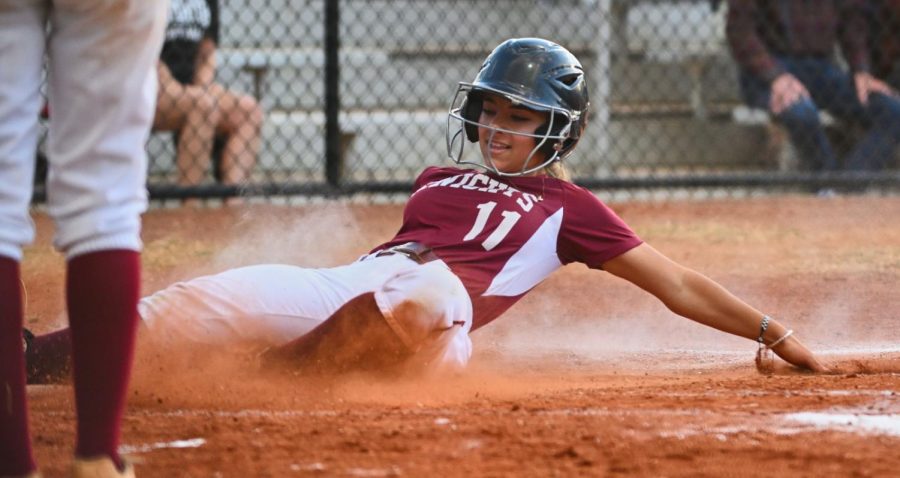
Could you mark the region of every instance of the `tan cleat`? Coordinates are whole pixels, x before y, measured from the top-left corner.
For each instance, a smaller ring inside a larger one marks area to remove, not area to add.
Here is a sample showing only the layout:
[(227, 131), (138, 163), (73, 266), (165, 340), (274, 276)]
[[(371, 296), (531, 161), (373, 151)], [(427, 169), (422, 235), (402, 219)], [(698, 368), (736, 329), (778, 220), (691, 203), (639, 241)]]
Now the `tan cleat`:
[(125, 461), (125, 470), (119, 471), (114, 462), (109, 458), (104, 456), (99, 458), (89, 459), (76, 459), (72, 466), (70, 478), (135, 478), (133, 465), (129, 462)]

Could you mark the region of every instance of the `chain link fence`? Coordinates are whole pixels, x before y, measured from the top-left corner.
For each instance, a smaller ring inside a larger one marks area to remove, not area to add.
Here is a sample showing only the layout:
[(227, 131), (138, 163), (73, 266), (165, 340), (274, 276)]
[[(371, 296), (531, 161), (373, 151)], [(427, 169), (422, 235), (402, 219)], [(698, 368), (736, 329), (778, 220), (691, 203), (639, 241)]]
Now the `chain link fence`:
[[(792, 14), (772, 6), (809, 2), (676, 0), (314, 0), (172, 0), (172, 14), (162, 59), (160, 105), (149, 145), (149, 187), (153, 198), (343, 194), (357, 192), (407, 192), (418, 173), (427, 165), (448, 164), (445, 142), (448, 106), (458, 81), (470, 81), (491, 49), (507, 38), (536, 36), (562, 43), (582, 60), (590, 83), (593, 113), (586, 134), (567, 164), (576, 183), (633, 196), (647, 190), (669, 195), (682, 191), (794, 190), (815, 191), (831, 188), (894, 190), (900, 186), (900, 161), (895, 145), (900, 139), (900, 102), (881, 101), (875, 110), (849, 111), (835, 99), (844, 92), (817, 86), (808, 90), (820, 110), (812, 110), (812, 119), (823, 123), (824, 137), (813, 136), (810, 116), (792, 122), (772, 114), (767, 101), (751, 98), (744, 73), (757, 67), (751, 33), (764, 40), (801, 43), (809, 31), (792, 32), (778, 18)], [(832, 62), (844, 71), (860, 59), (848, 58), (846, 45), (860, 39), (873, 73), (899, 89), (900, 2), (889, 0), (860, 1), (861, 17), (837, 10), (835, 40), (826, 54), (803, 57)], [(828, 20), (822, 13), (800, 24), (805, 28), (824, 28)]]

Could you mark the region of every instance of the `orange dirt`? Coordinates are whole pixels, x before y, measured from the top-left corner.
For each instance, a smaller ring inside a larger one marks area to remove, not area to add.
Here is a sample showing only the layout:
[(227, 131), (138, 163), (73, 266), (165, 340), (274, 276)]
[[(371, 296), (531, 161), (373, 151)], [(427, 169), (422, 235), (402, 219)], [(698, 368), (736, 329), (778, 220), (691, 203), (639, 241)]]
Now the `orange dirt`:
[[(476, 354), (466, 375), (441, 380), (352, 376), (326, 380), (300, 376), (261, 377), (246, 358), (227, 354), (158, 361), (148, 350), (140, 350), (123, 437), (124, 450), (137, 461), (139, 477), (398, 476), (896, 476), (900, 467), (900, 217), (900, 198), (775, 198), (656, 204), (621, 203), (613, 206), (645, 240), (676, 260), (706, 273), (752, 304), (783, 321), (836, 368), (833, 374), (815, 376), (780, 365), (773, 375), (760, 375), (753, 367), (754, 344), (678, 318), (645, 293), (613, 277), (578, 266), (564, 268), (496, 322), (473, 334)], [(149, 293), (173, 281), (250, 263), (282, 262), (321, 267), (350, 261), (390, 236), (399, 224), (401, 207), (330, 203), (303, 207), (249, 206), (237, 209), (155, 210), (145, 216), (144, 290)], [(63, 476), (73, 447), (74, 412), (69, 386), (34, 386), (28, 389), (36, 454), (46, 477)], [(40, 334), (61, 325), (63, 260), (50, 248), (51, 221), (38, 214), (39, 243), (27, 250), (23, 270), (27, 293), (26, 324)]]

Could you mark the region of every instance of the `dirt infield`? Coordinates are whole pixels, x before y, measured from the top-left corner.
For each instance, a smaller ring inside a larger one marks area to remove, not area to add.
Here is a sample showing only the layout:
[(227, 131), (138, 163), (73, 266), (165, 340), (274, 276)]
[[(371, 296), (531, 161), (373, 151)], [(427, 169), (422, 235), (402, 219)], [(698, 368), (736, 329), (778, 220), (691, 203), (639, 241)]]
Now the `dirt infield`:
[[(773, 375), (760, 375), (753, 367), (754, 342), (728, 336), (674, 316), (651, 297), (621, 280), (573, 264), (554, 275), (502, 318), (473, 334), (476, 352), (469, 371), (463, 376), (438, 380), (352, 376), (329, 380), (298, 376), (263, 377), (243, 358), (226, 354), (164, 365), (145, 349), (140, 352), (124, 432), (124, 451), (137, 461), (139, 477), (434, 476), (896, 476), (900, 467), (900, 232), (900, 198), (828, 198), (782, 197), (664, 204), (618, 204), (613, 207), (645, 240), (676, 260), (706, 273), (746, 300), (783, 321), (836, 368), (835, 374), (814, 376), (780, 366)], [(268, 261), (324, 267), (349, 261), (391, 235), (400, 223), (400, 207), (328, 203), (301, 207), (251, 206), (237, 209), (155, 210), (145, 216), (144, 290), (149, 293), (175, 281), (236, 266)], [(70, 387), (34, 386), (29, 388), (35, 449), (45, 477), (63, 476), (73, 447), (74, 414)], [(27, 251), (23, 271), (27, 293), (26, 322), (36, 332), (50, 331), (61, 324), (63, 261), (50, 247), (51, 223), (38, 215), (39, 242)]]

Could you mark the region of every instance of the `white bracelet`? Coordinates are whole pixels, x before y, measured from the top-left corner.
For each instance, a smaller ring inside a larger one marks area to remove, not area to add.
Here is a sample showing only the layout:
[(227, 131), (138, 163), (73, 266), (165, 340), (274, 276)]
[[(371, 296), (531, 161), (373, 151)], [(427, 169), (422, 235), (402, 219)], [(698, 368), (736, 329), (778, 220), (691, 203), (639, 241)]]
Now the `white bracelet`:
[(789, 329), (784, 335), (772, 343), (767, 346), (767, 348), (772, 349), (784, 341), (793, 334), (793, 330)]

